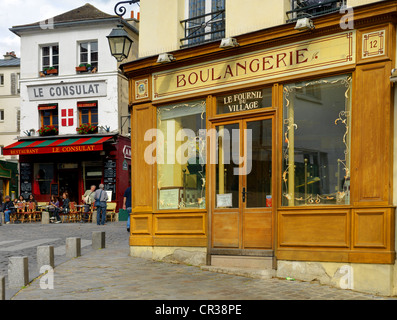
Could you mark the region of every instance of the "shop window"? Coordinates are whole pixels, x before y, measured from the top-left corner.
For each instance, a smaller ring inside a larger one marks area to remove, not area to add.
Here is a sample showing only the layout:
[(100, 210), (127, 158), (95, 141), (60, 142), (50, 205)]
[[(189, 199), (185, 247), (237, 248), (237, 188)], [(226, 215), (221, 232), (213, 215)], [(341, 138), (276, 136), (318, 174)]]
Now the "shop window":
[(52, 164), (35, 163), (34, 166), (34, 180), (33, 193), (36, 195), (50, 195), (51, 187), (51, 183), (54, 183), (54, 165)]
[(85, 66), (87, 67), (86, 71), (89, 71), (94, 72), (98, 71), (98, 43), (97, 41), (93, 41), (91, 42), (83, 42), (79, 44), (79, 65), (81, 66)]
[(272, 106), (272, 88), (266, 88), (264, 89), (254, 90), (246, 92), (239, 92), (231, 94), (225, 96), (217, 97), (217, 114), (224, 114), (255, 110)]
[(350, 203), (350, 134), (351, 76), (341, 76), (313, 81), (292, 84), (284, 86), (284, 114), (283, 173), (282, 177), (283, 193), (282, 202), (284, 206), (316, 205), (342, 205)]
[(206, 160), (206, 137), (205, 133), (206, 123), (206, 105), (204, 101), (194, 102), (168, 106), (158, 108), (158, 115), (157, 113), (158, 124), (157, 149), (158, 209), (163, 210), (171, 209), (173, 210), (195, 208), (205, 208), (206, 172), (205, 160)]
[(44, 46), (41, 48), (42, 64), (42, 75), (46, 76), (51, 75), (58, 75), (59, 71), (59, 46), (57, 45), (50, 45), (48, 46)]

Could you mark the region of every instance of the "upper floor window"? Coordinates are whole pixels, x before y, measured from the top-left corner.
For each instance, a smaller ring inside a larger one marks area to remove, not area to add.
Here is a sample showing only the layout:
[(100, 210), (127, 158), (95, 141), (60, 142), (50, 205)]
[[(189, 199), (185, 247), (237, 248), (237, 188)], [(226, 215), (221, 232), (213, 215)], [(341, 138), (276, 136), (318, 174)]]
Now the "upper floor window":
[(346, 0), (291, 0), (291, 10), (287, 12), (289, 20), (286, 22), (293, 22), (301, 18), (308, 18), (333, 12), (338, 11), (346, 4)]
[(42, 64), (42, 72), (41, 76), (54, 75), (58, 75), (59, 71), (59, 46), (57, 45), (50, 45), (48, 46), (44, 46), (41, 48)]
[(181, 47), (187, 47), (223, 38), (225, 34), (225, 0), (187, 0), (189, 18), (180, 22), (184, 25), (185, 35), (183, 39), (181, 39), (182, 45)]
[(4, 74), (0, 74), (0, 86), (4, 86)]
[(4, 121), (4, 110), (2, 109), (0, 109), (0, 121)]
[(89, 42), (83, 42), (79, 44), (79, 68), (84, 68), (77, 71), (84, 72), (92, 72), (94, 73), (98, 71), (98, 42), (96, 41), (93, 41)]

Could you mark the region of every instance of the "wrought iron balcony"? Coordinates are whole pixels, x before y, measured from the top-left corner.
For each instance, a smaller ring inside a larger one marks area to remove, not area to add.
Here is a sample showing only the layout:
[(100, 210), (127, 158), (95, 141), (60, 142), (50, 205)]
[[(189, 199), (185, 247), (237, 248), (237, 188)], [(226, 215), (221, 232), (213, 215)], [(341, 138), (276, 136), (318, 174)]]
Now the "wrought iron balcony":
[(181, 22), (184, 28), (184, 38), (181, 39), (181, 48), (189, 47), (220, 39), (224, 38), (225, 34), (225, 9), (183, 20)]
[(346, 0), (291, 0), (291, 10), (286, 12), (288, 16), (287, 23), (297, 21), (298, 19), (308, 17), (308, 18), (326, 14), (339, 11), (346, 4)]

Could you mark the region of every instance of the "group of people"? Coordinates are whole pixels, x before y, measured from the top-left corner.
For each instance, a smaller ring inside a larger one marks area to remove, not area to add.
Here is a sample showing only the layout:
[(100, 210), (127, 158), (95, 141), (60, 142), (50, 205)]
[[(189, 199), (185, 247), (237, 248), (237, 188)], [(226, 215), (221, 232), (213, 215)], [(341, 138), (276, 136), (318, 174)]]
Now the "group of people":
[(104, 185), (100, 184), (97, 190), (95, 185), (92, 185), (90, 189), (86, 191), (82, 197), (82, 201), (84, 202), (84, 215), (87, 215), (92, 204), (97, 208), (97, 225), (106, 225), (106, 211), (107, 207), (108, 195), (106, 191), (104, 191)]
[[(97, 225), (106, 225), (106, 212), (108, 196), (107, 192), (103, 190), (105, 186), (101, 183), (96, 191), (96, 185), (92, 185), (90, 189), (86, 191), (82, 197), (82, 201), (84, 202), (84, 217), (82, 221), (88, 221), (87, 216), (91, 206), (94, 205), (97, 209)], [(4, 212), (4, 219), (6, 224), (10, 224), (10, 216), (15, 213), (20, 203), (26, 204), (34, 201), (37, 207), (37, 202), (32, 194), (27, 201), (22, 195), (19, 198), (12, 201), (10, 196), (6, 196), (3, 198), (0, 192), (0, 212)], [(60, 213), (67, 214), (70, 210), (70, 201), (68, 192), (64, 192), (62, 195), (62, 204), (61, 206), (58, 197), (52, 195), (48, 204), (49, 206), (49, 211), (53, 213), (54, 223), (61, 223)], [(2, 223), (0, 215), (0, 226)]]

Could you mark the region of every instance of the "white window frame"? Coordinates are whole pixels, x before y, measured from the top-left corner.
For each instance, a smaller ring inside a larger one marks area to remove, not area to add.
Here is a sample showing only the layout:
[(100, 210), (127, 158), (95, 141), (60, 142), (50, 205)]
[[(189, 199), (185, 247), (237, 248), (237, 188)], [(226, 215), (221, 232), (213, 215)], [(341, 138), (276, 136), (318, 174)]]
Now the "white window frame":
[[(99, 68), (99, 44), (98, 40), (85, 40), (87, 41), (82, 41), (78, 42), (78, 65), (85, 63), (92, 65), (91, 55), (96, 51), (93, 52), (91, 46), (92, 43), (96, 43), (97, 45), (97, 49), (96, 53), (98, 54), (98, 59), (96, 62), (98, 66), (98, 70)], [(84, 44), (88, 44), (88, 48), (87, 57), (88, 57), (87, 62), (82, 62), (81, 59), (81, 45)]]
[[(60, 50), (59, 43), (54, 43), (52, 44), (40, 45), (40, 60), (41, 71), (48, 67), (52, 67), (54, 66), (53, 59), (54, 55), (53, 53), (53, 49), (56, 45), (58, 48), (58, 74), (59, 72), (60, 54)], [(49, 66), (44, 66), (43, 61), (44, 56), (43, 54), (43, 50), (45, 47), (49, 47)]]

